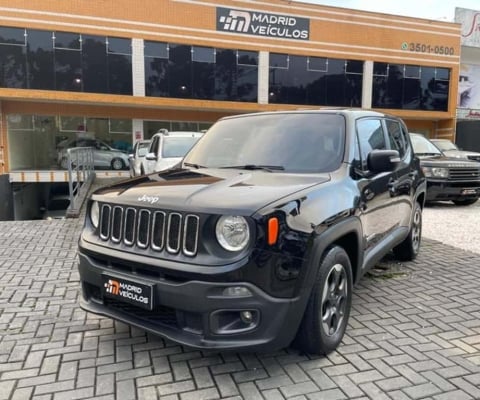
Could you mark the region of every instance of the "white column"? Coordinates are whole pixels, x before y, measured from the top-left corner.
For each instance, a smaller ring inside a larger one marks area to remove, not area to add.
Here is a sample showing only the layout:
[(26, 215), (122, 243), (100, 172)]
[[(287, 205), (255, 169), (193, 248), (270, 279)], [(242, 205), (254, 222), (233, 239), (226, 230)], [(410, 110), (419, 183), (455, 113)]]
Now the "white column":
[(373, 61), (368, 60), (364, 62), (363, 74), (362, 91), (362, 108), (370, 109), (372, 106), (372, 102), (373, 80)]
[(132, 122), (132, 143), (134, 143), (139, 140), (142, 140), (144, 137), (143, 124), (143, 120), (141, 119), (133, 119)]
[(133, 92), (133, 96), (145, 96), (145, 81), (144, 58), (144, 39), (137, 39), (133, 38), (132, 41), (132, 74)]
[(269, 96), (269, 53), (266, 51), (260, 51), (258, 61), (258, 104), (268, 104)]

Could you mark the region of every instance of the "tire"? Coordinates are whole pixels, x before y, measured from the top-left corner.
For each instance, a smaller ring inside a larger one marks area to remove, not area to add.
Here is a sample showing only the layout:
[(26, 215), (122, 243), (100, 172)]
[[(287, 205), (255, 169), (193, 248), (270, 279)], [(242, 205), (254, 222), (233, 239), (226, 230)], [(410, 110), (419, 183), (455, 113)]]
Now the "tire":
[(294, 343), (304, 352), (312, 354), (325, 355), (335, 350), (341, 342), (347, 326), (351, 307), (353, 283), (350, 259), (344, 249), (336, 245), (326, 250), (321, 261), (314, 286)]
[(414, 213), (413, 218), (412, 225), (408, 234), (404, 241), (402, 242), (393, 249), (394, 254), (397, 259), (401, 261), (411, 261), (415, 259), (419, 253), (421, 241), (422, 225), (422, 209), (419, 203), (416, 201), (414, 208)]
[(114, 170), (121, 170), (125, 168), (125, 166), (123, 160), (119, 158), (113, 158), (111, 162), (111, 168)]
[(474, 204), (476, 201), (477, 203), (478, 198), (474, 199), (462, 199), (452, 200), (453, 203), (458, 206), (466, 206)]

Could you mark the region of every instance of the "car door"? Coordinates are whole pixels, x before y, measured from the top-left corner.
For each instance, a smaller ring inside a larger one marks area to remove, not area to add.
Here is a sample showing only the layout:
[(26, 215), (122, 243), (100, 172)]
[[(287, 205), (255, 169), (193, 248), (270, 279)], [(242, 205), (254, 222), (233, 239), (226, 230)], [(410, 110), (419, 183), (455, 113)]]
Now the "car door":
[(389, 184), (396, 179), (395, 171), (387, 171), (379, 173), (374, 173), (369, 170), (368, 165), (368, 156), (372, 150), (385, 150), (389, 148), (387, 144), (382, 118), (369, 118), (357, 119), (356, 126), (356, 131), (359, 150), (361, 178), (358, 182), (360, 194), (360, 217), (363, 229), (365, 250), (370, 251), (380, 242), (395, 228), (398, 223), (398, 216), (396, 212), (396, 203), (391, 194)]
[(159, 152), (160, 135), (155, 135), (154, 136), (150, 145), (147, 155), (144, 160), (145, 169), (145, 173), (148, 174), (154, 172), (154, 170), (157, 160)]
[(390, 183), (390, 192), (396, 203), (396, 208), (399, 218), (398, 224), (404, 226), (409, 226), (409, 218), (411, 214), (413, 205), (412, 200), (412, 192), (414, 189), (415, 180), (419, 178), (417, 170), (414, 166), (413, 159), (413, 151), (407, 137), (408, 133), (406, 128), (399, 120), (393, 119), (385, 119), (385, 126), (387, 134), (387, 141), (391, 149), (399, 151), (400, 161), (395, 169), (395, 175)]

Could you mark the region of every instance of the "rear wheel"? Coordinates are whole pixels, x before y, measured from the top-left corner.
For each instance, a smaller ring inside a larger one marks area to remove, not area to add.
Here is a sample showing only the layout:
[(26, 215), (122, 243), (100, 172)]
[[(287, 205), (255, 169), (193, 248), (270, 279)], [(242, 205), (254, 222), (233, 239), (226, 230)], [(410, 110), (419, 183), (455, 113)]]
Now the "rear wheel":
[(396, 258), (402, 261), (410, 261), (416, 258), (419, 252), (420, 248), (421, 241), (422, 223), (422, 210), (420, 204), (416, 201), (414, 208), (414, 213), (413, 218), (412, 225), (408, 234), (404, 241), (394, 248), (393, 251)]
[(326, 251), (320, 264), (315, 283), (296, 338), (296, 344), (302, 350), (308, 353), (324, 355), (336, 349), (341, 342), (347, 326), (351, 305), (353, 281), (350, 259), (344, 249), (338, 246), (334, 246)]
[(113, 170), (121, 170), (125, 168), (123, 160), (122, 160), (118, 158), (114, 158), (111, 162), (111, 166)]
[(477, 203), (478, 198), (474, 199), (462, 199), (452, 200), (453, 203), (458, 206), (467, 206), (475, 203), (476, 201)]

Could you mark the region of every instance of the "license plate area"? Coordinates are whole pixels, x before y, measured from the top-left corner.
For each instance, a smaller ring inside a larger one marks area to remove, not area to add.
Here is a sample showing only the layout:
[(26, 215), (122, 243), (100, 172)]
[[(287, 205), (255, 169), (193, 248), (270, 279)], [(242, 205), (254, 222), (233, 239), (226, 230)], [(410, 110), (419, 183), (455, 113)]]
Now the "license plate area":
[(462, 195), (473, 195), (477, 194), (477, 189), (463, 189), (461, 192)]
[(128, 303), (144, 309), (151, 310), (153, 309), (153, 285), (135, 280), (126, 279), (106, 274), (102, 274), (102, 290), (103, 296), (114, 299), (118, 301)]

